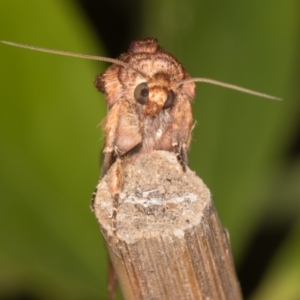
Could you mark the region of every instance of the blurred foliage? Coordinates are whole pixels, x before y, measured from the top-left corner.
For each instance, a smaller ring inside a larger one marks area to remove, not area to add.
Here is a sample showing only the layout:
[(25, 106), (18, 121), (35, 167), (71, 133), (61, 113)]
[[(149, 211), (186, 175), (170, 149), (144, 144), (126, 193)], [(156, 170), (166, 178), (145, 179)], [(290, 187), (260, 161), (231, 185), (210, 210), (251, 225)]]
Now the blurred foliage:
[[(181, 61), (192, 77), (206, 77), (235, 84), (284, 98), (284, 102), (276, 102), (204, 84), (197, 84), (197, 96), (193, 105), (196, 124), (190, 155), (190, 165), (210, 188), (222, 222), (229, 230), (235, 259), (238, 266), (242, 263), (249, 244), (263, 222), (274, 227), (292, 223), (294, 227), (273, 258), (252, 299), (299, 299), (300, 257), (299, 209), (300, 203), (300, 161), (295, 158), (288, 161), (286, 154), (298, 129), (300, 108), (298, 85), (299, 75), (299, 20), (300, 4), (297, 0), (278, 1), (242, 1), (153, 0), (145, 1), (141, 12), (143, 23), (139, 24), (140, 35), (135, 38), (157, 37), (161, 45)], [(105, 115), (106, 108), (102, 96), (93, 87), (94, 76), (106, 68), (102, 63), (39, 53), (0, 44), (1, 85), (0, 130), (1, 134), (0, 159), (0, 299), (21, 299), (21, 294), (29, 299), (106, 299), (106, 254), (96, 221), (89, 210), (89, 199), (99, 176), (99, 155), (103, 136), (97, 126)], [(20, 1), (0, 1), (0, 39), (44, 47), (81, 53), (105, 55), (104, 49), (80, 7), (70, 0)], [(100, 17), (113, 12), (98, 11)]]

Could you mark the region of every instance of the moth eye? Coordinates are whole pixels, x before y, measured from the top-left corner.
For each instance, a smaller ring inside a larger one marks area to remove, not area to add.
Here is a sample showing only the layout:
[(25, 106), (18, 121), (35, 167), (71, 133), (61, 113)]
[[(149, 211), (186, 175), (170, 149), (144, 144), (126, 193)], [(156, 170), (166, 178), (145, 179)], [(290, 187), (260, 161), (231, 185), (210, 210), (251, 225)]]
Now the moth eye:
[(143, 82), (138, 85), (137, 86), (134, 91), (134, 97), (137, 102), (143, 105), (145, 105), (147, 103), (148, 99), (149, 91), (147, 83)]
[(171, 107), (172, 106), (173, 106), (175, 99), (175, 93), (171, 90), (170, 89), (168, 95), (167, 99), (164, 104), (163, 109), (166, 109)]

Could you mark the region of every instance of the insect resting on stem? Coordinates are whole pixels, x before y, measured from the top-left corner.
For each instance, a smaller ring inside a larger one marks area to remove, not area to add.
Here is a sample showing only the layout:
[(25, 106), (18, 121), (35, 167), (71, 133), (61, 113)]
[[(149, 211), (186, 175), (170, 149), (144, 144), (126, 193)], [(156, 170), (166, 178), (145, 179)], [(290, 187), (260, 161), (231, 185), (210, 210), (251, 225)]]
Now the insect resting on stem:
[[(4, 41), (2, 43), (18, 47), (44, 52), (62, 55), (109, 62), (113, 64), (105, 72), (97, 76), (95, 82), (96, 88), (104, 94), (108, 107), (108, 112), (103, 124), (105, 139), (103, 154), (103, 165), (100, 179), (104, 177), (109, 169), (113, 166), (115, 174), (114, 179), (110, 183), (110, 189), (114, 199), (112, 215), (112, 230), (115, 234), (117, 230), (116, 222), (119, 197), (122, 187), (122, 165), (135, 159), (137, 155), (155, 150), (161, 150), (170, 151), (175, 153), (184, 172), (188, 163), (187, 152), (190, 144), (192, 127), (194, 123), (192, 114), (191, 103), (195, 96), (195, 82), (203, 82), (221, 86), (257, 96), (275, 100), (282, 100), (279, 98), (215, 80), (203, 78), (191, 78), (180, 63), (170, 54), (164, 51), (158, 44), (157, 39), (136, 40), (131, 43), (127, 52), (120, 55), (118, 59), (74, 53), (31, 46)], [(94, 211), (94, 202), (97, 192), (97, 187), (92, 196), (91, 207)]]

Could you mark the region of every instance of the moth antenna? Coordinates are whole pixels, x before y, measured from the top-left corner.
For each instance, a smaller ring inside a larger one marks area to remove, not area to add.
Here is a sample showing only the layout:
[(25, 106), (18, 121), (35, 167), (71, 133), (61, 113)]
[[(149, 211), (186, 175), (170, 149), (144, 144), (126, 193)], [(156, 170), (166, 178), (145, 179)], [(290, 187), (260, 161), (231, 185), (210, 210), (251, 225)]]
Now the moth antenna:
[(178, 85), (188, 82), (202, 82), (220, 86), (226, 88), (236, 90), (245, 93), (273, 100), (282, 100), (282, 98), (280, 98), (266, 94), (258, 92), (248, 89), (231, 84), (226, 83), (218, 81), (212, 79), (204, 78), (190, 78), (179, 81), (175, 84)]
[(92, 60), (107, 62), (114, 64), (116, 64), (124, 67), (125, 68), (129, 68), (135, 72), (140, 76), (145, 79), (146, 79), (147, 76), (141, 72), (132, 67), (131, 65), (124, 62), (120, 60), (106, 57), (91, 55), (82, 54), (64, 51), (58, 50), (49, 49), (45, 48), (28, 45), (22, 44), (6, 41), (1, 41), (1, 43), (16, 47), (23, 48), (36, 51), (54, 54), (72, 57), (74, 57)]

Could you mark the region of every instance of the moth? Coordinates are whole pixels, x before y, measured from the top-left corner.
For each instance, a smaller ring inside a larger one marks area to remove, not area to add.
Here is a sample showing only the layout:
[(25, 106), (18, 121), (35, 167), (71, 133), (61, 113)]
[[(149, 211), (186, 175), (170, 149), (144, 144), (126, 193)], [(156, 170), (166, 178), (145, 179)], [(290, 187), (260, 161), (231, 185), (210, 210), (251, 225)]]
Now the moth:
[[(98, 90), (105, 94), (105, 98), (108, 108), (108, 112), (103, 124), (103, 128), (105, 135), (102, 170), (100, 179), (104, 177), (109, 169), (113, 166), (115, 174), (114, 178), (109, 184), (114, 200), (112, 218), (112, 230), (115, 234), (117, 230), (116, 220), (120, 193), (122, 188), (123, 174), (122, 168), (123, 164), (131, 161), (139, 155), (156, 150), (174, 151), (184, 173), (188, 164), (188, 151), (191, 139), (191, 133), (194, 123), (191, 105), (195, 95), (195, 82), (203, 82), (213, 84), (258, 96), (275, 100), (281, 100), (280, 98), (257, 92), (234, 85), (205, 78), (192, 78), (185, 70), (180, 62), (172, 55), (159, 46), (157, 39), (149, 38), (131, 42), (128, 51), (122, 54), (116, 59), (48, 49), (4, 41), (2, 43), (18, 47), (44, 52), (62, 55), (109, 62), (113, 64), (105, 72), (97, 76), (95, 80), (95, 85)], [(94, 202), (97, 192), (97, 187), (92, 195), (91, 208), (94, 209)]]

